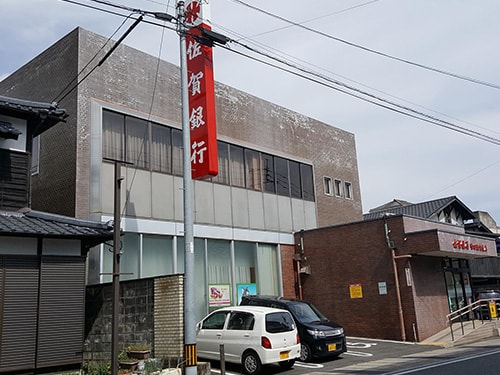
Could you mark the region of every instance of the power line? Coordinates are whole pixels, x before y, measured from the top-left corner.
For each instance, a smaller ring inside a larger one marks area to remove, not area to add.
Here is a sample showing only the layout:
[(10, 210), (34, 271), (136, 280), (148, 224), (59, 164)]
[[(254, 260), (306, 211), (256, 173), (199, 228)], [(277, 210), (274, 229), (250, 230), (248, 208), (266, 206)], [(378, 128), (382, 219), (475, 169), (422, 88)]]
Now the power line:
[[(433, 124), (492, 143), (496, 145), (500, 145), (500, 139), (494, 138), (484, 134), (466, 128), (413, 109), (409, 107), (398, 104), (346, 84), (342, 82), (304, 68), (290, 62), (257, 50), (242, 43), (232, 40), (231, 41), (255, 53), (289, 67), (285, 68), (277, 65), (231, 49), (223, 47), (231, 51), (282, 70), (311, 81), (336, 90), (386, 109)], [(307, 75), (296, 72), (298, 71), (307, 74)]]
[(360, 45), (331, 35), (311, 28), (285, 18), (252, 5), (249, 4), (241, 0), (230, 0), (234, 2), (252, 9), (292, 25), (325, 37), (345, 44), (368, 52), (407, 64), (431, 71), (463, 80), (482, 85), (497, 89), (500, 89), (500, 85), (484, 81), (466, 76), (425, 65), (391, 55), (366, 47)]

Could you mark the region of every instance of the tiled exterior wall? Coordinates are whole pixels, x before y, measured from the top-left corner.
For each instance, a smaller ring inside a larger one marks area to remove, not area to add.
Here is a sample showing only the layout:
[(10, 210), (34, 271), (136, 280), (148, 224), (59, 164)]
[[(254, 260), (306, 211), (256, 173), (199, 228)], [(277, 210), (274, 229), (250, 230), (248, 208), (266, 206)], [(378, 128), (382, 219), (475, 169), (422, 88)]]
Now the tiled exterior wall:
[(295, 287), (294, 272), (294, 256), (295, 248), (292, 246), (280, 245), (281, 261), (282, 276), (283, 284), (283, 296), (286, 298), (297, 298)]
[[(91, 99), (121, 107), (125, 110), (180, 127), (179, 67), (161, 61), (156, 75), (157, 58), (140, 52), (121, 44), (105, 62), (59, 104), (69, 115), (66, 124), (60, 124), (44, 134), (41, 146), (40, 175), (33, 180), (34, 195), (33, 208), (73, 216), (87, 218), (90, 213), (89, 200), (91, 139), (90, 135)], [(316, 201), (318, 213), (318, 225), (323, 226), (361, 219), (362, 210), (354, 135), (342, 130), (224, 85), (216, 83), (216, 97), (218, 137), (223, 140), (313, 164), (315, 173)], [(14, 97), (51, 102), (76, 75), (78, 69), (84, 66), (106, 42), (105, 38), (81, 29), (76, 29), (52, 47), (0, 83), (0, 93)], [(323, 192), (323, 175), (351, 182), (353, 189), (353, 200), (326, 196)], [(151, 105), (154, 89), (154, 103)]]
[(177, 359), (183, 357), (183, 338), (184, 332), (183, 311), (184, 307), (183, 302), (183, 282), (184, 278), (180, 275), (173, 277), (155, 279), (154, 292), (154, 297), (155, 301), (154, 310), (154, 328), (155, 336), (154, 340), (155, 356), (162, 358)]

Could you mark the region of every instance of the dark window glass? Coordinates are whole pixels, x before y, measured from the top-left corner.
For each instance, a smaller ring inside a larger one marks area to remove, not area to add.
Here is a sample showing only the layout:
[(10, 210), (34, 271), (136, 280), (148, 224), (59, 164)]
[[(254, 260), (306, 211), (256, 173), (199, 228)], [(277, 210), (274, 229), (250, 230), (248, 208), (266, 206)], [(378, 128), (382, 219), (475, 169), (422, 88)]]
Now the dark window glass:
[(222, 329), (224, 326), (225, 321), (226, 317), (229, 312), (227, 311), (223, 311), (221, 312), (216, 312), (206, 318), (202, 323), (202, 329)]
[(182, 131), (177, 129), (172, 129), (172, 172), (174, 175), (181, 176), (183, 175), (183, 144)]
[(313, 173), (312, 166), (304, 164), (301, 164), (300, 167), (301, 171), (302, 189), (302, 196), (304, 200), (314, 201), (314, 188)]
[(291, 331), (295, 329), (295, 324), (292, 317), (291, 317), (290, 313), (286, 312), (278, 312), (274, 313), (270, 313), (266, 315), (266, 331), (270, 333), (274, 333), (287, 332)]
[(124, 162), (125, 144), (125, 120), (124, 115), (113, 112), (107, 110), (103, 110), (103, 132), (102, 139), (103, 157)]
[(213, 182), (229, 185), (229, 145), (224, 142), (218, 141), (218, 175), (212, 178)]
[(246, 188), (260, 191), (262, 189), (261, 184), (261, 172), (260, 153), (256, 151), (248, 149), (245, 149), (245, 166), (246, 184)]
[(289, 165), (290, 187), (290, 191), (291, 197), (296, 198), (302, 198), (301, 191), (300, 168), (300, 166), (298, 162), (293, 161), (289, 161)]
[(242, 147), (231, 145), (230, 148), (230, 157), (231, 185), (241, 187), (245, 187), (244, 156), (244, 152)]
[(152, 125), (151, 144), (151, 148), (152, 158), (151, 162), (152, 166), (152, 170), (155, 171), (171, 174), (171, 151), (172, 146), (171, 137), (171, 132), (170, 128), (154, 124)]
[(288, 163), (286, 159), (279, 157), (274, 157), (275, 165), (276, 186), (276, 190), (277, 194), (286, 196), (290, 195), (289, 185), (288, 168)]
[(261, 153), (262, 161), (262, 177), (264, 189), (265, 192), (275, 193), (275, 179), (274, 168), (273, 157), (272, 155)]

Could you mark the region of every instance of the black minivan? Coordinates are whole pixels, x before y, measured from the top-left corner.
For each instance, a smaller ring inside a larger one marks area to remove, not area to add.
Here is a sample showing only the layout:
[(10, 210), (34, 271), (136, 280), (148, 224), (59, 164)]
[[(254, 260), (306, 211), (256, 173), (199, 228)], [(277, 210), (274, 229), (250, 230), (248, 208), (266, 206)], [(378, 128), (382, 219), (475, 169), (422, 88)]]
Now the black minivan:
[(280, 297), (247, 295), (242, 297), (240, 305), (251, 305), (264, 306), (284, 309), (289, 311), (292, 315), (296, 323), (301, 343), (301, 350), (300, 361), (309, 362), (312, 358), (333, 357), (337, 357), (342, 353), (347, 351), (346, 339), (343, 328), (339, 325), (328, 320), (315, 306), (308, 302), (301, 300), (285, 299)]

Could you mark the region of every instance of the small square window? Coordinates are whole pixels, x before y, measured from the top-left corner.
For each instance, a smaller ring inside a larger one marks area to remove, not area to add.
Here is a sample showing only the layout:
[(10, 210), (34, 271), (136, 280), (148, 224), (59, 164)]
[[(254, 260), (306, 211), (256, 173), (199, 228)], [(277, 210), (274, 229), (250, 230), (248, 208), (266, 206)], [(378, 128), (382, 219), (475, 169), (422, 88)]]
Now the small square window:
[(324, 180), (324, 191), (325, 195), (333, 195), (333, 187), (332, 178), (330, 177), (326, 177), (325, 175)]
[(352, 184), (349, 182), (345, 182), (345, 198), (348, 199), (353, 199)]
[(334, 188), (335, 196), (337, 197), (341, 197), (343, 196), (342, 187), (342, 181), (340, 180), (335, 179), (334, 184)]

